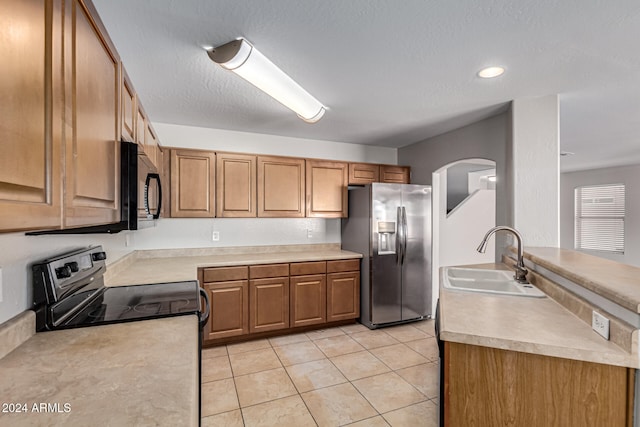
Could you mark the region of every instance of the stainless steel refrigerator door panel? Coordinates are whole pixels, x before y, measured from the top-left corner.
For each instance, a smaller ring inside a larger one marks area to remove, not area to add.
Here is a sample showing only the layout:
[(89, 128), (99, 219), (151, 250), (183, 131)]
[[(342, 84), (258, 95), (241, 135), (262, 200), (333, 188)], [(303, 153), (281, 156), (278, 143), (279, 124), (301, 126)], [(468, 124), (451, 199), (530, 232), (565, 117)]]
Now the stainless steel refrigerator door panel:
[(400, 218), (398, 214), (398, 208), (401, 203), (401, 191), (397, 185), (381, 184), (373, 183), (371, 187), (371, 198), (373, 223), (396, 221), (396, 254), (381, 253), (378, 249), (377, 244), (380, 239), (377, 228), (373, 228), (371, 238), (375, 245), (372, 258), (370, 286), (371, 321), (373, 325), (399, 321), (402, 314), (401, 267), (398, 261), (400, 256), (398, 252), (401, 243), (400, 228)]
[(404, 263), (402, 265), (402, 320), (407, 320), (431, 316), (432, 297), (431, 284), (431, 188), (418, 185), (404, 185), (402, 194), (403, 210), (403, 217), (402, 226), (405, 230), (403, 243), (405, 255)]
[(397, 263), (395, 255), (384, 255), (375, 257), (372, 264), (371, 285), (370, 291), (371, 299), (371, 324), (376, 325), (400, 321), (402, 315), (401, 268)]

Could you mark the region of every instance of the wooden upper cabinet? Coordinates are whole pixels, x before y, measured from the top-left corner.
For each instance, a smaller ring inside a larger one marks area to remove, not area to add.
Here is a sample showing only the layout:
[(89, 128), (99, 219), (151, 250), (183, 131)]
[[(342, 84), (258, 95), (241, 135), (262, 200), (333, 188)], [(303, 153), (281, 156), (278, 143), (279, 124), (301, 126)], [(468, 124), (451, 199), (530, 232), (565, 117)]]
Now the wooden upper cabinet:
[(215, 153), (207, 151), (172, 149), (171, 155), (170, 173), (171, 177), (171, 217), (215, 217)]
[(162, 186), (162, 197), (161, 218), (167, 218), (171, 217), (171, 165), (171, 150), (160, 146), (158, 146), (158, 173), (160, 174)]
[(64, 226), (73, 226), (114, 222), (119, 219), (119, 91), (120, 87), (119, 60), (111, 44), (102, 32), (96, 17), (92, 17), (82, 0), (65, 2), (65, 52), (65, 57), (72, 59), (65, 62), (65, 83), (67, 106), (65, 117), (66, 156), (65, 165), (65, 205)]
[(258, 166), (257, 170), (258, 176), (258, 217), (305, 217), (305, 159), (265, 156), (257, 156)]
[(139, 151), (145, 151), (145, 140), (147, 120), (146, 115), (140, 102), (136, 96), (136, 103), (135, 126), (136, 132), (135, 137), (135, 141), (139, 146)]
[(137, 116), (136, 103), (136, 95), (132, 84), (123, 66), (121, 67), (122, 82), (121, 87), (121, 139), (131, 142), (136, 142), (135, 125)]
[(230, 153), (216, 153), (216, 177), (217, 217), (256, 217), (256, 156)]
[[(0, 231), (7, 231), (43, 228), (59, 228), (61, 224), (61, 171), (60, 166), (63, 104), (61, 65), (61, 11), (58, 2), (45, 2), (34, 0), (3, 0), (0, 5), (0, 55), (2, 59), (0, 85), (0, 148)], [(11, 28), (22, 29), (18, 38)], [(47, 54), (51, 47), (57, 55)]]
[(316, 160), (306, 160), (306, 217), (319, 217), (334, 218), (347, 217), (348, 203), (348, 196), (347, 192), (348, 180), (348, 164), (343, 162), (339, 162)]
[(154, 129), (149, 121), (147, 121), (145, 129), (145, 152), (147, 155), (153, 166), (158, 167), (158, 140)]
[(387, 183), (399, 183), (410, 184), (410, 167), (389, 165), (380, 165), (380, 182)]
[(376, 164), (362, 163), (349, 163), (349, 185), (356, 185), (369, 184), (375, 182), (379, 182), (380, 171), (380, 167)]

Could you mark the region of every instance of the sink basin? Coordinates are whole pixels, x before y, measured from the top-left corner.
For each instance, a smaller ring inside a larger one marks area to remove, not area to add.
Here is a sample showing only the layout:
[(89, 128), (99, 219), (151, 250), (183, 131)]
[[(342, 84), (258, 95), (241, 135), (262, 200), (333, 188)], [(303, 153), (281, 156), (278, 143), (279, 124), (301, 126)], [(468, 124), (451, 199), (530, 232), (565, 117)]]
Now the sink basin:
[(522, 284), (515, 281), (512, 272), (503, 270), (492, 270), (468, 268), (450, 267), (445, 267), (444, 272), (444, 287), (448, 289), (452, 289), (464, 291), (530, 297), (537, 297), (539, 298), (547, 296), (541, 291), (531, 284)]

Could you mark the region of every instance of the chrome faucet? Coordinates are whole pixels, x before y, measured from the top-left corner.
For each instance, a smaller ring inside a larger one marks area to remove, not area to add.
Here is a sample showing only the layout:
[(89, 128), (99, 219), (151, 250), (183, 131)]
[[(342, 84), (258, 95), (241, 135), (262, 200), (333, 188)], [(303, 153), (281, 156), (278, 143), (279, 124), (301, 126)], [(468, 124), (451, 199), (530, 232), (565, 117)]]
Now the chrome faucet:
[(499, 231), (507, 231), (511, 233), (516, 237), (517, 243), (518, 259), (515, 268), (516, 269), (514, 277), (515, 280), (520, 283), (528, 283), (526, 276), (529, 271), (525, 268), (523, 256), (523, 239), (519, 232), (510, 227), (504, 226), (498, 226), (489, 230), (484, 237), (477, 249), (478, 252), (483, 253), (486, 251), (488, 240), (493, 234)]

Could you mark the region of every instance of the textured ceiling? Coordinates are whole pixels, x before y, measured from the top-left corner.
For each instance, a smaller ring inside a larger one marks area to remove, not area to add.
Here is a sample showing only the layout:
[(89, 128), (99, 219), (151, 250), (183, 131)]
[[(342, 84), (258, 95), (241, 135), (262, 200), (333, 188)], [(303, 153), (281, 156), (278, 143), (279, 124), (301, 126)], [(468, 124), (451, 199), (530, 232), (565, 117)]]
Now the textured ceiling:
[[(561, 149), (577, 153), (561, 160), (563, 171), (640, 162), (640, 3), (636, 0), (597, 1), (593, 0), (462, 0), (458, 1), (400, 0), (93, 0), (152, 121), (341, 142), (402, 147), (494, 114), (512, 99), (560, 93), (561, 119)], [(324, 118), (314, 125), (305, 124), (293, 113), (246, 82), (210, 61), (201, 46), (218, 46), (242, 35), (264, 54), (329, 108)], [(501, 78), (481, 80), (475, 74), (483, 66), (500, 64), (508, 70)]]

